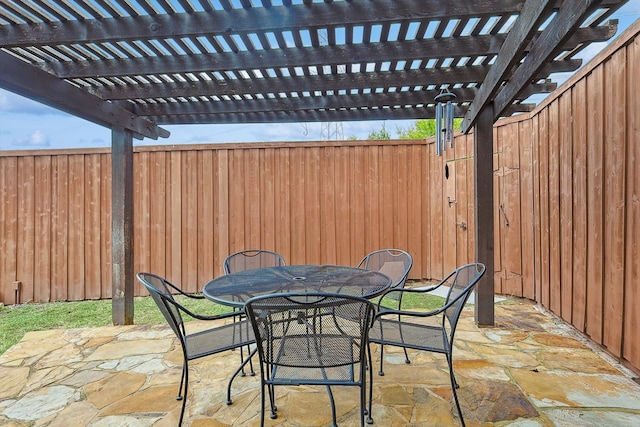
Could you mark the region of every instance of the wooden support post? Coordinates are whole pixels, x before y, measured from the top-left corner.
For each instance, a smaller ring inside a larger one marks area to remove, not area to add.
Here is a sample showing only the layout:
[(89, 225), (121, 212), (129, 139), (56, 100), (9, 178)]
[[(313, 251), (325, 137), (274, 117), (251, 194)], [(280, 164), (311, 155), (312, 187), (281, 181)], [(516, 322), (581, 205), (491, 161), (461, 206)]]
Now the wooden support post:
[(115, 325), (133, 325), (133, 304), (134, 282), (133, 249), (133, 139), (132, 132), (121, 128), (112, 128), (112, 135), (112, 272), (112, 320)]
[(494, 221), (493, 212), (494, 208), (493, 145), (493, 103), (489, 103), (480, 114), (475, 125), (474, 134), (474, 160), (475, 190), (474, 194), (475, 210), (475, 254), (477, 262), (483, 263), (486, 267), (485, 274), (476, 287), (475, 296), (475, 320), (478, 325), (494, 326)]

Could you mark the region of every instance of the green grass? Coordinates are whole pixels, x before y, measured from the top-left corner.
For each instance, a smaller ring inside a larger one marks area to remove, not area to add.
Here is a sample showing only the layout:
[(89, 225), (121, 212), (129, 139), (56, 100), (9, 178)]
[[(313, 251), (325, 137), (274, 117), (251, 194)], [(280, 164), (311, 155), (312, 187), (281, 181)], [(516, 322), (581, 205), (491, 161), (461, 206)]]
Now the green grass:
[[(0, 306), (0, 354), (18, 342), (26, 332), (61, 328), (66, 329), (112, 325), (112, 311), (111, 300), (91, 300), (76, 302), (59, 302), (36, 304), (24, 304), (13, 306)], [(141, 325), (145, 324), (149, 325), (160, 324), (164, 322), (162, 315), (153, 301), (151, 297), (135, 297), (134, 302), (134, 323)], [(177, 297), (178, 301), (198, 313), (214, 314), (229, 311), (229, 309), (206, 300), (196, 300)]]
[[(77, 302), (59, 302), (39, 304), (24, 304), (13, 306), (0, 306), (0, 354), (18, 342), (27, 332), (60, 328), (65, 329), (105, 326), (112, 324), (111, 300), (93, 300)], [(162, 324), (164, 320), (160, 312), (150, 297), (136, 297), (134, 301), (134, 323), (140, 325), (147, 325)], [(438, 297), (428, 296), (427, 298), (407, 293), (403, 299), (403, 309), (411, 309), (432, 310), (442, 305), (443, 299)], [(197, 313), (213, 314), (227, 312), (230, 308), (215, 304), (207, 300), (196, 300), (178, 297), (177, 299), (188, 308)]]

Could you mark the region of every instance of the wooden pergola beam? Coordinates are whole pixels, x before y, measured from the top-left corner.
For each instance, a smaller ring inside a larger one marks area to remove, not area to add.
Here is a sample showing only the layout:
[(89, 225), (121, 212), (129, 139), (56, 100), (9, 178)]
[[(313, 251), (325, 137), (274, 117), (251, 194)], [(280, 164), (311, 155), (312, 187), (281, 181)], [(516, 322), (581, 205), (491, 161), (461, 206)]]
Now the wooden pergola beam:
[(169, 136), (169, 132), (159, 127), (151, 121), (145, 118), (139, 117), (114, 103), (104, 100), (23, 61), (5, 52), (0, 51), (0, 87), (57, 109), (106, 127), (117, 126), (131, 131), (136, 138), (141, 139), (145, 137), (156, 139)]
[(511, 103), (538, 72), (542, 66), (560, 50), (564, 43), (571, 35), (594, 7), (601, 3), (597, 0), (583, 0), (581, 1), (564, 1), (555, 17), (543, 31), (541, 35), (534, 41), (533, 45), (525, 59), (518, 67), (504, 87), (495, 97), (494, 110), (494, 117), (498, 117)]
[(487, 75), (479, 89), (476, 97), (469, 107), (462, 121), (461, 130), (466, 133), (470, 130), (486, 106), (500, 89), (503, 82), (515, 64), (520, 61), (543, 20), (548, 16), (556, 1), (542, 0), (529, 0), (524, 5), (520, 15), (509, 32), (499, 51), (497, 59)]

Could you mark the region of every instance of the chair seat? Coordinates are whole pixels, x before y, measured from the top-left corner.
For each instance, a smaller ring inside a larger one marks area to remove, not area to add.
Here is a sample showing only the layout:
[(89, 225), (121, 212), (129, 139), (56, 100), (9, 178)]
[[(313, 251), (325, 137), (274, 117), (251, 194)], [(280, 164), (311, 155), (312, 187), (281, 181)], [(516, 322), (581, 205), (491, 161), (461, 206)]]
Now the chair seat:
[(187, 358), (191, 360), (208, 355), (215, 354), (224, 351), (255, 343), (254, 333), (250, 323), (246, 320), (242, 320), (223, 325), (218, 327), (189, 334), (185, 336)]
[(399, 321), (396, 319), (378, 318), (372, 327), (369, 332), (369, 341), (373, 343), (404, 347), (419, 350), (423, 350), (441, 353), (448, 353), (448, 340), (445, 329), (441, 325), (436, 326), (428, 325), (426, 321), (420, 324), (415, 318), (410, 321)]
[(306, 335), (302, 336), (287, 336), (282, 340), (274, 342), (274, 351), (277, 356), (269, 381), (280, 384), (295, 384), (299, 383), (310, 384), (325, 384), (328, 379), (334, 384), (338, 382), (343, 382), (347, 384), (354, 382), (354, 373), (353, 364), (359, 361), (353, 360), (354, 352), (354, 344), (351, 338), (343, 336), (323, 335), (319, 338), (315, 337), (311, 338)]

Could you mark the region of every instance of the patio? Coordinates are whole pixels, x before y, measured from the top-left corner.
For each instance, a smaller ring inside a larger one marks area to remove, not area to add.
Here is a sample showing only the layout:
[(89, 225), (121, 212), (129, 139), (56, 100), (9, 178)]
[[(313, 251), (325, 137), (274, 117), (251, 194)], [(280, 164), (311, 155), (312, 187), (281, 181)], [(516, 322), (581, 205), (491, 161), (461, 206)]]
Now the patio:
[[(574, 329), (526, 300), (511, 298), (496, 305), (496, 327), (478, 328), (473, 321), (473, 307), (467, 307), (457, 331), (457, 347), (454, 358), (461, 402), (467, 425), (530, 426), (595, 426), (640, 425), (640, 386), (632, 379), (634, 375), (591, 346)], [(170, 330), (163, 326), (115, 326), (94, 329), (56, 330), (31, 333), (0, 357), (0, 424), (6, 426), (173, 426), (178, 420), (180, 403), (175, 400), (182, 362), (180, 348)], [(374, 376), (373, 417), (377, 426), (430, 426), (459, 425), (450, 403), (451, 392), (444, 357), (412, 353), (412, 365), (406, 365), (400, 350), (389, 347), (385, 352), (385, 377)], [(231, 352), (194, 362), (191, 367), (191, 392), (187, 404), (185, 426), (256, 426), (259, 421), (259, 380), (254, 377), (237, 378), (233, 388), (233, 406), (225, 405), (226, 382), (239, 361), (237, 353)], [(267, 421), (267, 425), (296, 426), (324, 426), (329, 424), (328, 401), (324, 388), (278, 388), (279, 419)], [(358, 403), (356, 390), (336, 390), (339, 425), (348, 426), (355, 422)], [(378, 349), (374, 347), (374, 365), (379, 357)]]

